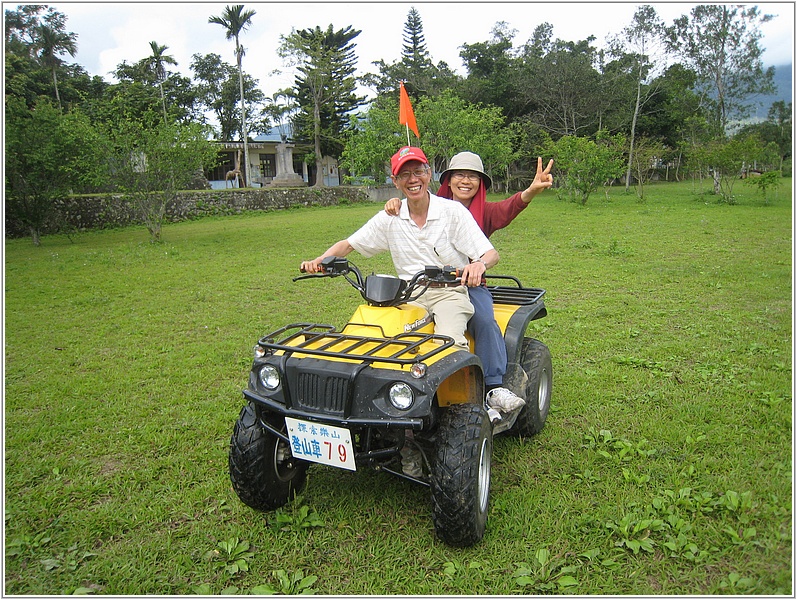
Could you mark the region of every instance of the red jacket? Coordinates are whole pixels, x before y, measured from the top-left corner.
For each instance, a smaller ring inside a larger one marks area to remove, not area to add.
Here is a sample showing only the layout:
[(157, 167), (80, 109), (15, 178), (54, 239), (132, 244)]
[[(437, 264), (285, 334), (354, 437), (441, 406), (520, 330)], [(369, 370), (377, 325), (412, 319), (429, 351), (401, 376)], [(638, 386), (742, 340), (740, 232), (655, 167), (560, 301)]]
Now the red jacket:
[[(485, 189), (483, 181), (468, 208), (487, 238), (497, 230), (505, 227), (525, 209), (528, 205), (521, 200), (521, 191), (502, 201), (496, 202), (487, 202)], [(453, 199), (448, 176), (443, 177), (437, 196)]]
[(521, 200), (521, 192), (518, 192), (506, 199), (498, 202), (484, 202), (484, 219), (482, 230), (488, 238), (497, 230), (505, 227), (521, 213), (528, 205)]

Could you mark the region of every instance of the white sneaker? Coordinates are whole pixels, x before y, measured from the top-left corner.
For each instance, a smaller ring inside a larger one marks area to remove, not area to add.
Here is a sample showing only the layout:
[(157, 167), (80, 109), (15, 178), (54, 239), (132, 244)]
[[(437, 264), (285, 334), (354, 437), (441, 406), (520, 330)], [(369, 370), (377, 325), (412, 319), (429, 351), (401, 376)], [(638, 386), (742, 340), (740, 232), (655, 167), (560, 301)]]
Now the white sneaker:
[(486, 397), (486, 401), (489, 407), (493, 408), (505, 413), (510, 412), (525, 405), (525, 401), (510, 390), (502, 387), (498, 387), (489, 391)]

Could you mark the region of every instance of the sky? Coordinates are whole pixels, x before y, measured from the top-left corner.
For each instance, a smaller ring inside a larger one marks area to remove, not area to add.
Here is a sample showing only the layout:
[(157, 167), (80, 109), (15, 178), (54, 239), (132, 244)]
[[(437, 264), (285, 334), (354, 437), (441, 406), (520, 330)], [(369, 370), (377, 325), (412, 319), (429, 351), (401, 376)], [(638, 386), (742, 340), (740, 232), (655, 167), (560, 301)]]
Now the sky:
[[(514, 41), (516, 47), (526, 42), (539, 24), (547, 22), (553, 26), (553, 38), (577, 42), (593, 35), (597, 46), (602, 46), (608, 35), (616, 35), (629, 24), (639, 3), (583, 2), (331, 2), (246, 2), (244, 8), (256, 11), (250, 28), (241, 35), (241, 42), (246, 51), (243, 61), (244, 71), (256, 79), (267, 96), (293, 84), (293, 73), (277, 54), (281, 35), (287, 35), (294, 29), (334, 26), (337, 31), (350, 25), (363, 31), (355, 40), (359, 74), (378, 71), (371, 63), (381, 59), (389, 64), (401, 57), (403, 30), (410, 8), (414, 6), (420, 15), (428, 51), (434, 64), (444, 60), (458, 74), (466, 75), (459, 53), (461, 45), (489, 41), (494, 24), (503, 21), (517, 32)], [(223, 26), (208, 23), (209, 17), (221, 15), (226, 4), (197, 2), (153, 2), (127, 3), (56, 2), (47, 4), (67, 15), (66, 30), (77, 34), (78, 52), (74, 58), (64, 56), (65, 61), (78, 63), (92, 75), (98, 75), (110, 82), (115, 81), (110, 74), (122, 61), (132, 64), (150, 55), (150, 40), (169, 47), (166, 52), (179, 63), (169, 68), (191, 78), (190, 62), (193, 54), (217, 53), (229, 64), (235, 64), (234, 41), (226, 40)], [(794, 2), (756, 3), (762, 13), (776, 15), (772, 21), (761, 26), (764, 66), (793, 63), (795, 10)], [(695, 3), (651, 3), (666, 24), (689, 12)], [(15, 8), (16, 4), (4, 3), (4, 9)]]

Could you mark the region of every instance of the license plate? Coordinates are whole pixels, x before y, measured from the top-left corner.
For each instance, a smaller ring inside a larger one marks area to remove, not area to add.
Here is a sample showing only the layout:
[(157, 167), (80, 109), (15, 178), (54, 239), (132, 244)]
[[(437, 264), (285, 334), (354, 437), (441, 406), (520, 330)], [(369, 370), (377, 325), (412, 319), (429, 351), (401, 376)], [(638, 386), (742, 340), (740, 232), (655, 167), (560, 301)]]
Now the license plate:
[(352, 440), (350, 431), (344, 428), (300, 420), (289, 417), (285, 417), (292, 454), (296, 458), (354, 471), (356, 470)]

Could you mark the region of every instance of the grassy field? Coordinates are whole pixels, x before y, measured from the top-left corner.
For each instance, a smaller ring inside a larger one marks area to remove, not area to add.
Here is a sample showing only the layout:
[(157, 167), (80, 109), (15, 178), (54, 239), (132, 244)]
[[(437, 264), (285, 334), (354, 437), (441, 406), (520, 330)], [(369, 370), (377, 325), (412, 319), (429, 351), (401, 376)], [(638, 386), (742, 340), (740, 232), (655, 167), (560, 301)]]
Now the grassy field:
[[(554, 369), (552, 409), (544, 432), (531, 439), (500, 437), (496, 440), (488, 531), (482, 543), (470, 549), (450, 549), (434, 538), (427, 490), (380, 473), (311, 467), (305, 493), (295, 503), (271, 514), (256, 513), (237, 500), (227, 476), (227, 445), (241, 405), (254, 342), (261, 335), (289, 322), (311, 320), (343, 325), (360, 300), (342, 280), (292, 282), (301, 260), (314, 257), (376, 213), (381, 204), (315, 208), (208, 219), (165, 226), (162, 244), (151, 245), (143, 227), (45, 238), (37, 249), (29, 239), (5, 241), (5, 594), (243, 594), (258, 593), (379, 594), (792, 594), (792, 207), (789, 181), (766, 205), (743, 185), (735, 207), (693, 193), (690, 183), (647, 186), (645, 204), (619, 190), (592, 197), (584, 208), (544, 193), (508, 228), (492, 236), (503, 261), (494, 271), (517, 275), (526, 285), (546, 288), (549, 317), (533, 323), (528, 333), (550, 346)], [(351, 256), (365, 271), (393, 272), (387, 255), (368, 259)]]

